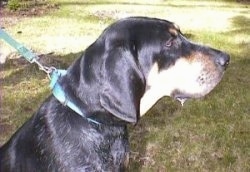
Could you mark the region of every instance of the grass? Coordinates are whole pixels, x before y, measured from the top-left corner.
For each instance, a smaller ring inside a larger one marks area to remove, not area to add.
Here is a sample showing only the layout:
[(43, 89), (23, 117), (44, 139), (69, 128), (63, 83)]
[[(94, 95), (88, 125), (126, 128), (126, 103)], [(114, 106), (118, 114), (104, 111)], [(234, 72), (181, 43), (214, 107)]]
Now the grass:
[[(66, 68), (74, 59), (78, 57), (80, 52), (93, 42), (107, 25), (121, 17), (134, 15), (164, 18), (176, 22), (190, 39), (228, 52), (231, 56), (231, 63), (222, 81), (216, 89), (202, 100), (189, 100), (183, 107), (176, 101), (169, 98), (164, 98), (146, 114), (136, 126), (130, 126), (131, 159), (128, 171), (160, 171), (235, 171), (244, 172), (250, 171), (250, 93), (249, 89), (250, 83), (250, 35), (250, 18), (249, 5), (240, 3), (216, 1), (189, 1), (185, 0), (173, 1), (128, 1), (124, 0), (114, 1), (80, 1), (54, 0), (53, 3), (59, 3), (59, 9), (41, 16), (20, 18), (16, 23), (10, 25), (6, 24), (6, 30), (18, 40), (39, 53), (46, 53), (53, 52), (54, 54), (44, 58), (45, 62), (60, 68)], [(20, 126), (35, 112), (41, 103), (50, 93), (46, 76), (33, 65), (28, 64), (21, 59), (8, 59), (5, 64), (1, 66), (1, 91), (2, 95), (0, 123), (0, 144), (4, 143), (13, 133)], [(6, 17), (5, 21), (12, 20), (14, 17)], [(1, 43), (5, 49), (9, 49), (6, 45)], [(21, 34), (16, 33), (21, 30)]]

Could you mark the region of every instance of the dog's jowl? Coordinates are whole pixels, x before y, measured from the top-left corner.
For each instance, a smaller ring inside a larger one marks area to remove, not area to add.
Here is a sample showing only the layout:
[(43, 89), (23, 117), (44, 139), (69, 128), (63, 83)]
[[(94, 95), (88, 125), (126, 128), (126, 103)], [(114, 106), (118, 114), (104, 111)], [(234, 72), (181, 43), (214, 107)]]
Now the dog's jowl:
[(12, 137), (7, 143), (0, 148), (0, 172), (16, 171), (30, 172), (39, 171), (43, 172), (50, 171), (71, 172), (88, 171), (124, 171), (128, 161), (129, 149), (128, 135), (126, 125), (130, 123), (135, 124), (162, 96), (170, 96), (183, 102), (186, 99), (202, 97), (210, 92), (220, 81), (229, 63), (229, 55), (221, 51), (191, 42), (182, 34), (177, 26), (171, 22), (153, 18), (133, 17), (120, 20), (106, 28), (96, 41), (89, 46), (84, 52), (67, 70), (67, 74), (58, 81), (67, 97), (84, 115), (80, 115), (69, 107), (62, 104), (52, 95), (47, 98), (37, 111)]

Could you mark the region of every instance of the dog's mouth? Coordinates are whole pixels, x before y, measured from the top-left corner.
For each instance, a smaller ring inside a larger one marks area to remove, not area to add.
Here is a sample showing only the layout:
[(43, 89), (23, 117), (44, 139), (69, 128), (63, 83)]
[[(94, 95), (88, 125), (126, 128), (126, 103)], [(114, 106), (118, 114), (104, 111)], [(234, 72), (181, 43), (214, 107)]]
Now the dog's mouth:
[(218, 85), (221, 80), (224, 73), (224, 71), (217, 70), (215, 69), (209, 72), (206, 68), (199, 71), (198, 72), (196, 72), (200, 74), (195, 77), (195, 75), (189, 76), (191, 75), (184, 75), (178, 78), (178, 85), (174, 87), (176, 88), (171, 92), (170, 96), (175, 99), (179, 101), (183, 107), (185, 102), (189, 99), (195, 99), (203, 97), (209, 93)]

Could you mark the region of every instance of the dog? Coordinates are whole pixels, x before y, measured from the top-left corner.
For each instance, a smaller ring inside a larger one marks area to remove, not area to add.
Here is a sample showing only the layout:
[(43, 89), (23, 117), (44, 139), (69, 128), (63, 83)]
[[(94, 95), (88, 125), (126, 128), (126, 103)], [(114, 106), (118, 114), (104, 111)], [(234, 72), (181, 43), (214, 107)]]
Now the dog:
[(57, 81), (66, 93), (68, 99), (74, 103), (86, 117), (80, 115), (70, 108), (61, 103), (52, 94), (47, 98), (36, 113), (24, 124), (0, 150), (0, 156), (1, 172), (10, 172), (58, 171), (63, 172), (98, 171), (125, 171), (129, 158), (129, 146), (127, 128), (127, 124), (135, 124), (161, 97), (168, 96), (183, 102), (188, 99), (202, 97), (209, 93), (220, 81), (229, 63), (230, 57), (224, 52), (205, 46), (196, 44), (188, 40), (174, 23), (161, 19), (142, 17), (130, 17), (118, 21), (106, 28), (96, 41), (89, 46), (84, 52), (67, 70), (66, 74)]

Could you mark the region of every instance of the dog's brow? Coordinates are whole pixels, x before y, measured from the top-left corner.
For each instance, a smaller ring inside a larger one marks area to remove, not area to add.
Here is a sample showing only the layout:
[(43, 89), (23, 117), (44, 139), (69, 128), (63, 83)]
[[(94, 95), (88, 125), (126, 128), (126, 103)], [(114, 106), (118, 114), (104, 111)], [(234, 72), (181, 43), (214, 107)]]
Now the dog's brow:
[(179, 31), (180, 31), (180, 29), (179, 25), (178, 25), (174, 23), (173, 25), (176, 30)]
[(170, 27), (172, 28), (168, 28), (170, 29), (168, 30), (173, 37), (174, 35), (174, 37), (178, 35), (178, 30), (176, 28)]
[(177, 24), (173, 23), (172, 24), (172, 25), (169, 29), (170, 34), (173, 36), (177, 36), (180, 31), (180, 28)]

